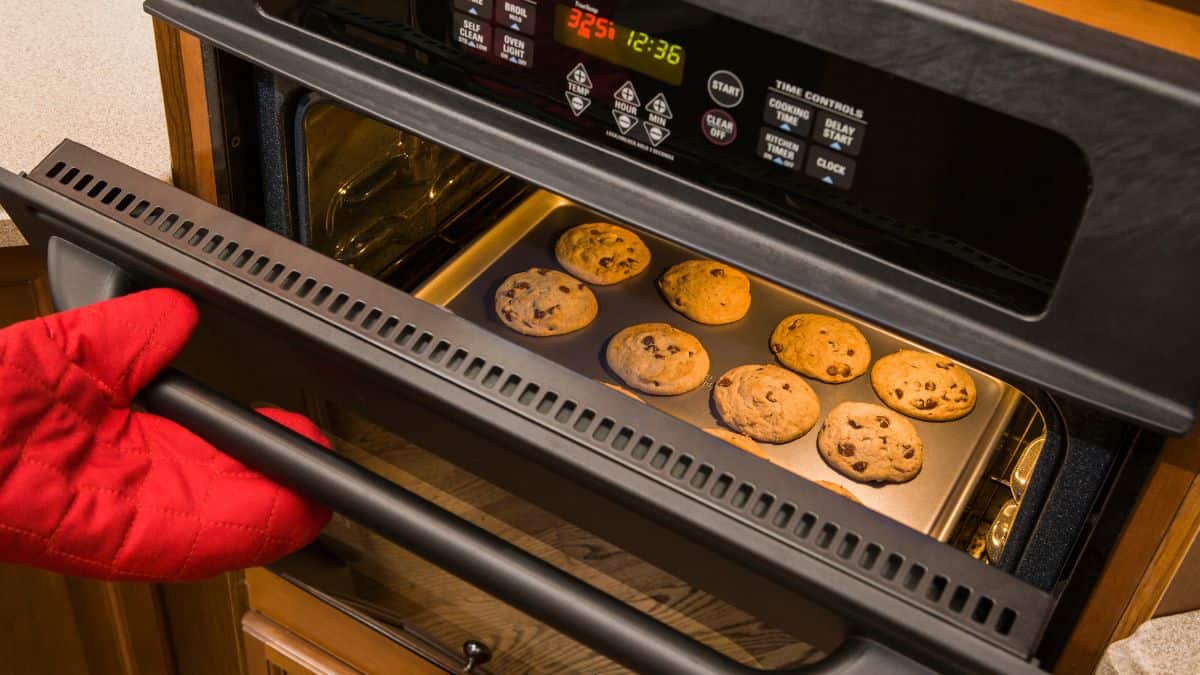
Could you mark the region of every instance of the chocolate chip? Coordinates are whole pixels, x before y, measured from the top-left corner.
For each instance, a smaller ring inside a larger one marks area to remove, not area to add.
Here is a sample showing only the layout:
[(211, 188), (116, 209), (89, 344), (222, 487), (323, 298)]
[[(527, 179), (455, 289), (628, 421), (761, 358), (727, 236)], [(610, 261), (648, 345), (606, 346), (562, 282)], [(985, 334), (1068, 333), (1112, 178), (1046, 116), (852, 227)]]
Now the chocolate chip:
[(648, 346), (654, 346), (655, 342), (653, 336), (646, 335), (641, 341), (643, 345)]
[(846, 353), (848, 357), (849, 356), (853, 356), (855, 353), (856, 352), (852, 349), (847, 349)]
[(731, 386), (732, 382), (729, 378), (723, 378), (718, 382), (718, 386), (727, 387)]
[(584, 289), (584, 284), (582, 283), (578, 283), (576, 287), (580, 290)]
[(628, 253), (634, 253), (635, 251), (636, 250), (632, 247), (628, 247), (627, 250)]
[(666, 356), (660, 353), (656, 353), (652, 356), (656, 359), (664, 359), (667, 357)]
[(598, 262), (601, 267), (608, 267), (612, 265), (613, 261), (613, 257), (602, 257)]
[(875, 418), (878, 424), (882, 428), (887, 428), (890, 426), (890, 422), (887, 417), (880, 415)]
[(660, 382), (657, 380), (651, 380), (652, 384), (657, 387), (660, 386)]
[(914, 407), (920, 410), (932, 410), (938, 406), (938, 402), (934, 399), (930, 398), (931, 399), (918, 399), (913, 402)]
[(591, 229), (588, 233), (594, 236), (597, 236), (601, 234), (600, 230), (596, 229)]
[(533, 313), (535, 319), (540, 319), (546, 316), (546, 312), (540, 309), (535, 308)]
[(513, 311), (506, 309), (502, 311), (502, 313), (505, 319), (509, 321), (513, 321), (515, 317)]
[(902, 399), (903, 397), (903, 390), (899, 388), (898, 388), (894, 390), (894, 393), (897, 399)]
[(851, 418), (848, 421), (849, 426), (854, 429), (858, 429), (862, 428), (862, 424)]
[(765, 395), (765, 397), (768, 401), (773, 402), (777, 402), (777, 400), (775, 396), (773, 391), (768, 391)]
[(903, 455), (905, 459), (910, 459), (914, 456), (915, 452), (916, 451), (912, 449), (908, 449)]
[(726, 276), (725, 270), (718, 268), (714, 269), (710, 270), (710, 274), (714, 277), (720, 278)]
[(561, 307), (558, 304), (551, 306), (547, 311), (548, 314), (552, 314)]
[(565, 294), (569, 294), (570, 290), (567, 286), (563, 285), (558, 287), (561, 292)]
[(948, 362), (938, 362), (935, 364), (937, 368), (947, 370), (951, 369), (953, 366), (953, 364)]
[(826, 372), (829, 376), (834, 376), (838, 375), (838, 368), (832, 364), (831, 366), (827, 367)]
[(854, 456), (856, 448), (853, 443), (843, 441), (843, 442), (838, 443), (837, 448), (839, 454), (845, 457), (850, 457)]
[(674, 345), (668, 345), (667, 350), (672, 354), (678, 353), (680, 350), (680, 348)]
[(823, 335), (828, 333), (827, 332), (827, 331), (823, 329), (818, 332)]
[(789, 383), (784, 383), (783, 382), (782, 387), (785, 391), (791, 391), (791, 388)]
[(520, 290), (526, 290), (532, 287), (528, 282), (521, 281), (514, 284), (514, 288)]
[(853, 464), (852, 467), (854, 470), (860, 473), (864, 472), (868, 465), (866, 461), (861, 461)]
[(514, 298), (515, 296), (515, 291), (510, 289), (504, 293), (504, 296), (510, 298)]
[(886, 436), (878, 436), (879, 439), (883, 445), (886, 445), (888, 440)]
[(618, 236), (615, 240), (616, 243), (622, 243), (624, 242), (623, 238), (619, 237)]
[(954, 389), (958, 387), (959, 386), (955, 383), (953, 383), (950, 385), (950, 389)]
[(850, 367), (846, 364), (842, 364), (840, 374), (842, 377), (846, 377), (850, 376), (851, 372)]

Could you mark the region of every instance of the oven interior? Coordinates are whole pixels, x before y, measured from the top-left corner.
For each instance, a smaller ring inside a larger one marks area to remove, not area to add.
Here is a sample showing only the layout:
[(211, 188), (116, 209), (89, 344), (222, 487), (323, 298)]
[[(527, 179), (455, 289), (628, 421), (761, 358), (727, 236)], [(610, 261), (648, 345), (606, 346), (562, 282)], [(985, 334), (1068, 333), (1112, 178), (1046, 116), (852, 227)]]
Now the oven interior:
[[(273, 165), (266, 151), (262, 173), (285, 172), (293, 189), (284, 195), (264, 189), (264, 201), (281, 200), (286, 207), (269, 209), (266, 224), (345, 264), (456, 313), (596, 380), (619, 383), (601, 364), (594, 341), (582, 349), (571, 348), (569, 336), (527, 339), (500, 326), (488, 304), (498, 279), (531, 266), (553, 266), (552, 238), (569, 226), (604, 219), (603, 215), (286, 81), (272, 78), (274, 90), (259, 123), (265, 148), (274, 133), (291, 149), (291, 163)], [(926, 490), (857, 485), (826, 468), (812, 448), (815, 429), (793, 447), (767, 450), (778, 470), (840, 483), (872, 508), (1043, 590), (1062, 590), (1083, 547), (1099, 498), (1113, 481), (1138, 430), (1057, 399), (1041, 390), (972, 370), (982, 392), (973, 425), (923, 423), (943, 447), (927, 446), (925, 476), (939, 478)], [(315, 391), (306, 393), (309, 412), (318, 418), (343, 453), (402, 484), (689, 633), (739, 661), (764, 669), (814, 661), (837, 645), (847, 627), (827, 613), (828, 630), (796, 635), (710, 594), (492, 483), (460, 463), (450, 463)], [(437, 585), (456, 582), (363, 528), (339, 517), (315, 546), (279, 564), (275, 569), (355, 614), (401, 633), (432, 634), (426, 642), (446, 644), (482, 636), (510, 647), (500, 670), (559, 672), (585, 666), (598, 672), (614, 666), (572, 642), (557, 661), (538, 656), (500, 612), (472, 610), (482, 594), (458, 581), (458, 595)], [(683, 245), (640, 232), (658, 257), (628, 294), (599, 292), (602, 309), (609, 301), (622, 308), (613, 321), (666, 320), (701, 336), (705, 329), (665, 307), (653, 291), (653, 279), (671, 262), (693, 257)], [(922, 348), (901, 336), (757, 278), (753, 280), (755, 298), (764, 297), (762, 320), (772, 325), (789, 310), (829, 312), (852, 321), (868, 334), (878, 357), (898, 347)], [(718, 423), (706, 406), (706, 386), (690, 402), (646, 395), (647, 404), (698, 425)], [(764, 337), (727, 332), (709, 336), (738, 358), (772, 362)], [(1088, 489), (1066, 494), (1059, 488), (1065, 473), (1087, 483)], [(825, 410), (840, 398), (814, 381)], [(1083, 448), (1073, 440), (1074, 419), (1086, 419)], [(851, 398), (875, 402), (866, 377)], [(295, 213), (294, 223), (272, 222), (271, 214)], [(597, 320), (595, 341), (614, 326)], [(1044, 526), (1053, 522), (1073, 524), (1067, 529)]]

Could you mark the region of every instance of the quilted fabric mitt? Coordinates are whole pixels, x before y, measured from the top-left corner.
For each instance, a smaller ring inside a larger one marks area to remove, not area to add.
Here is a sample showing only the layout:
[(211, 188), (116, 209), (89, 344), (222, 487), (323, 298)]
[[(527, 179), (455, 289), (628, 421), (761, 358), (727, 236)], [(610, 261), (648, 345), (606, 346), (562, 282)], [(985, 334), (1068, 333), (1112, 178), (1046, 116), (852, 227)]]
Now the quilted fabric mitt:
[[(201, 579), (229, 570), (268, 563), (307, 544), (329, 520), (329, 512), (250, 470), (172, 421), (129, 408), (135, 393), (169, 363), (186, 342), (197, 321), (197, 311), (186, 295), (158, 288), (0, 329), (0, 561), (22, 563), (73, 575), (110, 579), (152, 581)], [(264, 409), (263, 414), (328, 447), (317, 428), (303, 415)]]

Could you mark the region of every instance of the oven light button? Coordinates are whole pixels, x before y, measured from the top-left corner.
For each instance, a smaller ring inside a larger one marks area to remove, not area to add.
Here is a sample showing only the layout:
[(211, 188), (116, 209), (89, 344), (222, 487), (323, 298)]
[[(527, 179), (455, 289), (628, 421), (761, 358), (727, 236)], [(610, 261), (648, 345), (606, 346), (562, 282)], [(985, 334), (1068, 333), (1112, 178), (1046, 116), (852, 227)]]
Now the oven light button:
[(842, 189), (849, 189), (852, 184), (856, 167), (855, 161), (849, 158), (821, 147), (813, 146), (810, 151), (805, 166), (805, 173), (809, 176), (826, 184)]
[(532, 38), (505, 29), (497, 26), (495, 30), (494, 41), (496, 48), (496, 55), (501, 59), (511, 64), (526, 68), (531, 68), (533, 64), (534, 42)]
[(711, 143), (718, 146), (728, 146), (734, 141), (737, 135), (737, 125), (735, 120), (728, 112), (718, 109), (710, 109), (701, 116), (701, 131), (705, 138)]

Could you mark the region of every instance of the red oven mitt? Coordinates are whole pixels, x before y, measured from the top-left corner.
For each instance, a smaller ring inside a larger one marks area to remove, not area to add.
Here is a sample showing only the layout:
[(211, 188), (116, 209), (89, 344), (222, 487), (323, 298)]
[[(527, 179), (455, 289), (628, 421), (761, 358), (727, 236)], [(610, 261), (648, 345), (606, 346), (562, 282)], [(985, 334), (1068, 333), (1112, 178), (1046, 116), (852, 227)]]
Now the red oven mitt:
[[(134, 395), (177, 355), (197, 322), (197, 310), (184, 294), (158, 288), (0, 329), (0, 561), (27, 564), (67, 574), (97, 578), (146, 581), (202, 579), (225, 571), (268, 563), (309, 543), (330, 519), (330, 513), (238, 463), (173, 421), (129, 408)], [(261, 410), (263, 414), (328, 447), (316, 426), (304, 416), (277, 410)]]

